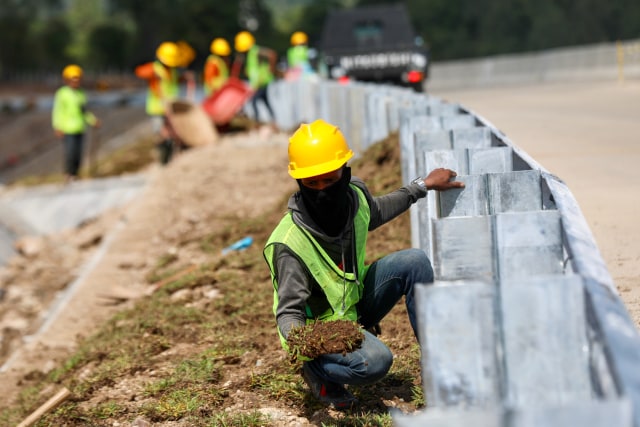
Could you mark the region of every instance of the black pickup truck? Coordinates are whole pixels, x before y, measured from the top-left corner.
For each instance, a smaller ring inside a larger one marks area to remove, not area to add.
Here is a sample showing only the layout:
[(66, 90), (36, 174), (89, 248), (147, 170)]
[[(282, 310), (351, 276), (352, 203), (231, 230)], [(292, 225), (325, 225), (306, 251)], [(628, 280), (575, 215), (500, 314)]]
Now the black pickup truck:
[(377, 5), (335, 10), (330, 10), (325, 21), (319, 48), (320, 57), (323, 61), (330, 76), (337, 79), (346, 78), (360, 81), (396, 84), (412, 88), (419, 92), (423, 91), (428, 74), (429, 54), (421, 38), (417, 36), (410, 21), (408, 13), (403, 4), (383, 4)]

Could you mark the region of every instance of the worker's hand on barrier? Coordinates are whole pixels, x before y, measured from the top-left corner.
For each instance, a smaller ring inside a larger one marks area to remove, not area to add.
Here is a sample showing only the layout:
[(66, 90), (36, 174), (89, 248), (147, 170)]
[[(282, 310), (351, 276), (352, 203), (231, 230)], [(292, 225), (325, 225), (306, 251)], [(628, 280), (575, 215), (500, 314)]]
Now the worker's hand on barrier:
[(464, 187), (464, 183), (459, 181), (454, 180), (457, 175), (455, 171), (449, 169), (443, 168), (438, 168), (429, 173), (429, 174), (425, 179), (425, 183), (428, 190), (432, 190), (445, 191), (454, 188), (460, 188)]

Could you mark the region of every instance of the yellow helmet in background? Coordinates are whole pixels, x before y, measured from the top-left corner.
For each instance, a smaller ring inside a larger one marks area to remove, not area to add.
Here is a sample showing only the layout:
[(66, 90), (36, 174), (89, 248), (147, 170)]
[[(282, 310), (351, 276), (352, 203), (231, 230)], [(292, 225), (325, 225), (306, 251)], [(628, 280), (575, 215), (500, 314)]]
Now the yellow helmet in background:
[(235, 37), (234, 43), (235, 49), (239, 52), (243, 53), (248, 51), (255, 43), (255, 38), (250, 32), (246, 31), (240, 31)]
[(309, 43), (308, 42), (308, 37), (306, 33), (299, 31), (295, 31), (291, 36), (290, 41), (291, 45), (295, 46), (305, 44)]
[(183, 60), (180, 49), (176, 43), (172, 42), (162, 42), (156, 51), (156, 56), (160, 62), (167, 66), (172, 67), (176, 67), (180, 66)]
[(344, 136), (338, 127), (319, 119), (309, 124), (301, 124), (289, 140), (288, 152), (289, 158), (288, 172), (295, 179), (307, 178), (324, 174), (338, 169), (353, 157), (354, 153), (349, 147)]
[(227, 56), (231, 54), (231, 49), (229, 43), (223, 38), (215, 38), (210, 45), (210, 50), (213, 54), (221, 56)]
[(62, 72), (62, 77), (65, 79), (81, 78), (83, 74), (83, 69), (79, 66), (74, 64), (70, 64), (65, 67)]
[(194, 60), (196, 56), (196, 52), (190, 44), (185, 41), (180, 41), (176, 42), (176, 44), (180, 53), (181, 58), (180, 63), (178, 66), (183, 67), (187, 67)]

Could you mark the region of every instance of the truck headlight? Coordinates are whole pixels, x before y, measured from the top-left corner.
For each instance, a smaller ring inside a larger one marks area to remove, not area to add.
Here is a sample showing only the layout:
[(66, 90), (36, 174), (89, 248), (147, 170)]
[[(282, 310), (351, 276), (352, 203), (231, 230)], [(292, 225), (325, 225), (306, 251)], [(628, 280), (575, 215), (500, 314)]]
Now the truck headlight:
[(424, 54), (414, 53), (411, 57), (410, 63), (412, 67), (419, 68), (425, 68), (427, 64), (427, 58)]

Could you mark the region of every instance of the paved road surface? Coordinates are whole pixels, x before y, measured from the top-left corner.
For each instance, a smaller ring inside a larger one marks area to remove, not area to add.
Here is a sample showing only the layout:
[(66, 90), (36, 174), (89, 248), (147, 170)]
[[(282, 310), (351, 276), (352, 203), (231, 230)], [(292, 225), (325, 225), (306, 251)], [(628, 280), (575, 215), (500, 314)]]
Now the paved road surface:
[(580, 206), (621, 296), (636, 324), (640, 325), (640, 194), (640, 80), (621, 83), (614, 82), (553, 84), (453, 91), (435, 91), (430, 94), (451, 102), (457, 102), (486, 119), (499, 129), (517, 146), (521, 148), (546, 169), (566, 182)]

